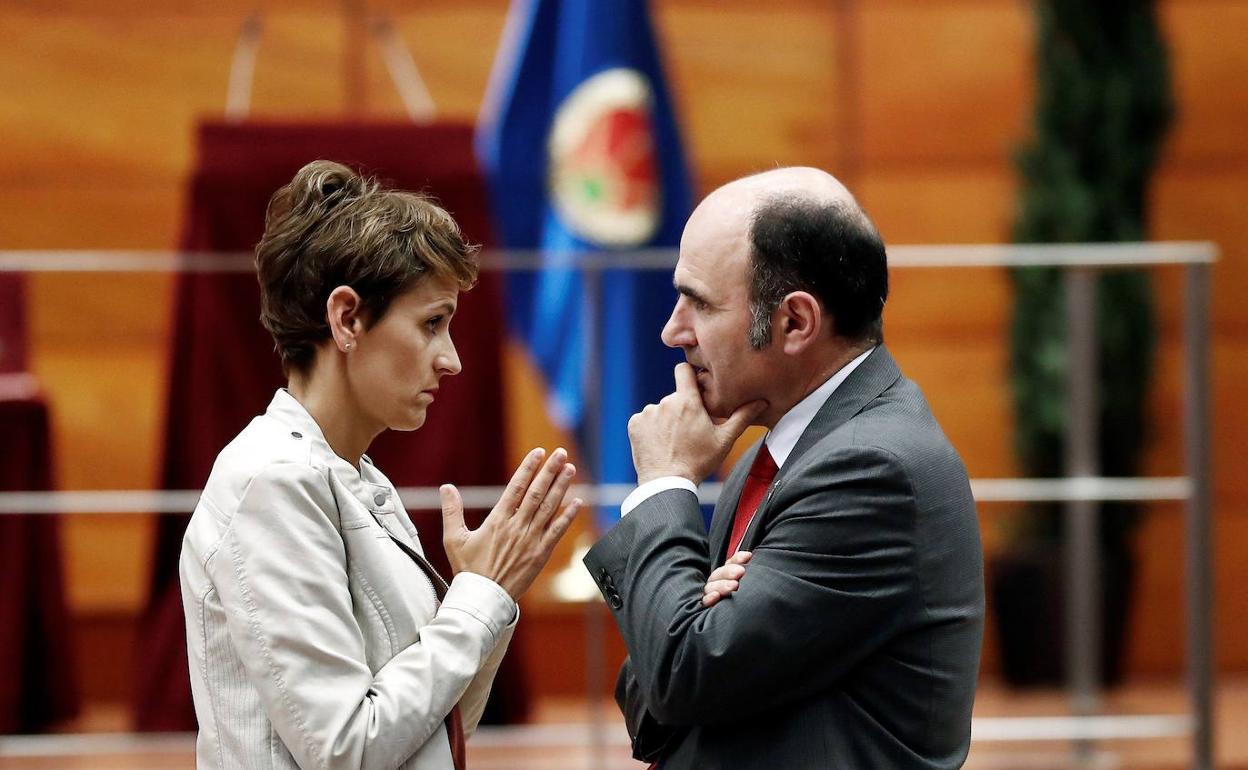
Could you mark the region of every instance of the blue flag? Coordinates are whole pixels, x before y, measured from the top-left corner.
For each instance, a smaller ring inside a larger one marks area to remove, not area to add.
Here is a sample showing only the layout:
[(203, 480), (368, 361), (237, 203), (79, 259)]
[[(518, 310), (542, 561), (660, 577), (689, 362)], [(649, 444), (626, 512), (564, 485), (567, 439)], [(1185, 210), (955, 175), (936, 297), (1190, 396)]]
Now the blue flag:
[[(491, 192), (500, 242), (509, 249), (534, 249), (553, 262), (558, 255), (566, 266), (568, 252), (627, 251), (676, 246), (693, 202), (688, 174), (645, 0), (516, 0), (513, 4), (478, 132), (477, 149)], [(630, 415), (673, 390), (673, 367), (683, 356), (661, 344), (659, 335), (675, 301), (670, 270), (607, 270), (598, 275), (555, 267), (541, 271), (514, 273), (508, 277), (508, 319), (514, 333), (526, 342), (548, 385), (550, 411), (566, 428), (574, 429), (599, 484), (635, 482), (626, 426)], [(609, 525), (619, 512), (603, 510), (603, 525)]]

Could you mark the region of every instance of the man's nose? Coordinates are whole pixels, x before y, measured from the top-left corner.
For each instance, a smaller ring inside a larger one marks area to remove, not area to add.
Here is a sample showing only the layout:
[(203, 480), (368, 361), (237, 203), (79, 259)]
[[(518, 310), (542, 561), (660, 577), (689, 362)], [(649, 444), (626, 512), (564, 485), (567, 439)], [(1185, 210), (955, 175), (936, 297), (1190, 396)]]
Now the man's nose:
[(694, 344), (691, 330), (683, 317), (680, 300), (672, 312), (661, 333), (661, 340), (669, 347), (688, 347)]

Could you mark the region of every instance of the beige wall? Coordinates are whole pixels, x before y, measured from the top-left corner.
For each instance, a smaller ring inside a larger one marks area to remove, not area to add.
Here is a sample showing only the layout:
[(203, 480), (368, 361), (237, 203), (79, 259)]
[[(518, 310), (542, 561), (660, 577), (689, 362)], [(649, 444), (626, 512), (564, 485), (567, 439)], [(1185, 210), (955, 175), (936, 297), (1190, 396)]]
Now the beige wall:
[[(775, 0), (766, 7), (743, 0), (656, 0), (655, 15), (696, 176), (702, 191), (749, 171), (786, 163), (820, 165), (848, 179), (891, 243), (996, 242), (1008, 235), (1016, 185), (1009, 157), (1027, 130), (1031, 105), (1031, 6), (1021, 0)], [(175, 244), (196, 119), (221, 114), (233, 39), (254, 2), (223, 0), (155, 4), (138, 0), (10, 0), (0, 11), (0, 248), (165, 248)], [(1236, 294), (1248, 285), (1248, 218), (1241, 213), (1248, 186), (1248, 89), (1248, 0), (1170, 0), (1162, 3), (1180, 113), (1155, 190), (1152, 208), (1157, 238), (1216, 240), (1225, 252), (1215, 274), (1215, 429), (1219, 651), (1224, 667), (1248, 669), (1248, 619), (1241, 597), (1248, 575), (1248, 477), (1235, 471), (1248, 419), (1248, 306)], [(35, 368), (53, 401), (59, 481), (64, 488), (149, 487), (155, 483), (171, 305), (166, 276), (43, 275), (32, 278), (30, 328)], [(993, 271), (897, 272), (887, 318), (890, 343), (912, 377), (919, 381), (975, 477), (1012, 474), (1003, 328), (1010, 302), (1005, 276)], [(325, 0), (265, 1), (266, 25), (253, 100), (256, 117), (336, 116), (345, 113), (343, 34), (336, 3)], [(507, 5), (500, 0), (387, 1), (368, 4), (393, 13), (444, 116), (471, 121), (482, 98)], [(66, 528), (71, 601), (83, 616), (133, 613), (142, 600), (149, 519), (120, 516), (71, 520)], [(1171, 507), (1149, 517), (1140, 543), (1145, 558), (1129, 658), (1136, 672), (1175, 672), (1181, 656), (1181, 519)], [(1177, 272), (1159, 272), (1164, 333), (1148, 466), (1156, 474), (1180, 471)], [(403, 112), (374, 49), (365, 56), (366, 114), (399, 119)], [(989, 550), (999, 510), (985, 509)]]

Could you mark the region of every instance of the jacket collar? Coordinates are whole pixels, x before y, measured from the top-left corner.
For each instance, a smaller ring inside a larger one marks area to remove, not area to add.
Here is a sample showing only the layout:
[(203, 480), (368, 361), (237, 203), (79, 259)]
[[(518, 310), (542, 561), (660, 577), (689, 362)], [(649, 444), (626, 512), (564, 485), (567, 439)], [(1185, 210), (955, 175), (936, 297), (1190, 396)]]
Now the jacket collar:
[(873, 346), (843, 366), (783, 415), (766, 435), (765, 442), (778, 467), (782, 468), (802, 435), (823, 406), (841, 385), (863, 361), (867, 359), (874, 350)]
[(396, 490), (386, 477), (374, 467), (367, 455), (362, 457), (358, 468), (336, 454), (328, 443), (318, 423), (301, 403), (285, 388), (277, 390), (265, 413), (267, 417), (276, 421), (289, 430), (291, 438), (306, 443), (312, 465), (326, 468), (338, 483), (373, 514), (390, 514), (400, 509)]
[(797, 460), (817, 442), (860, 412), (868, 404), (899, 380), (902, 375), (897, 364), (885, 346), (881, 344), (853, 371), (824, 404), (798, 440), (786, 463), (777, 476), (777, 481), (782, 480), (795, 465)]

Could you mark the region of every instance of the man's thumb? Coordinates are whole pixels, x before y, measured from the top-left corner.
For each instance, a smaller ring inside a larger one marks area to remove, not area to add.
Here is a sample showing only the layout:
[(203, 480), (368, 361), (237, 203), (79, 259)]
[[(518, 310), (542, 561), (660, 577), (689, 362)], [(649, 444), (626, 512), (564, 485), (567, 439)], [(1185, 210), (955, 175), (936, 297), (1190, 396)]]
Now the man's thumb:
[(460, 542), (467, 534), (467, 529), (464, 518), (464, 510), (462, 498), (456, 487), (450, 484), (440, 486), (440, 496), (443, 518), (443, 542)]
[(755, 400), (738, 407), (727, 420), (722, 423), (719, 427), (722, 437), (729, 443), (735, 442), (740, 436), (767, 408), (768, 402), (764, 400)]

